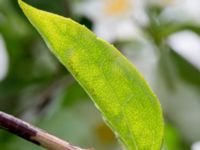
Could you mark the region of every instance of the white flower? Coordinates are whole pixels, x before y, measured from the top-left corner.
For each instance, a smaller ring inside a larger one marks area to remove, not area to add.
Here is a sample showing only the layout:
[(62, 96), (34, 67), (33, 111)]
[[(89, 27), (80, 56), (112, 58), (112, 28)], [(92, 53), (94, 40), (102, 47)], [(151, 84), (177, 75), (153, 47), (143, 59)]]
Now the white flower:
[(169, 20), (178, 22), (182, 23), (186, 22), (190, 22), (200, 24), (200, 4), (199, 0), (170, 0), (173, 1), (171, 5), (167, 5), (167, 6), (164, 10), (161, 16), (161, 17), (166, 19)]
[(193, 144), (192, 145), (192, 150), (200, 150), (200, 141), (198, 142), (197, 142)]
[(82, 3), (77, 3), (75, 6), (75, 12), (79, 14), (87, 17), (93, 21), (94, 23), (94, 27), (93, 29), (96, 34), (101, 37), (110, 42), (112, 42), (116, 40), (126, 40), (132, 38), (139, 37), (140, 33), (139, 25), (145, 25), (148, 21), (147, 17), (145, 13), (144, 6), (141, 0), (87, 0)]
[(168, 39), (168, 44), (179, 54), (183, 57), (189, 62), (195, 66), (200, 70), (200, 37), (195, 33), (191, 31), (182, 31), (172, 34)]
[(4, 42), (2, 37), (1, 36), (0, 34), (0, 81), (4, 79), (8, 71), (8, 57), (7, 50), (6, 50)]

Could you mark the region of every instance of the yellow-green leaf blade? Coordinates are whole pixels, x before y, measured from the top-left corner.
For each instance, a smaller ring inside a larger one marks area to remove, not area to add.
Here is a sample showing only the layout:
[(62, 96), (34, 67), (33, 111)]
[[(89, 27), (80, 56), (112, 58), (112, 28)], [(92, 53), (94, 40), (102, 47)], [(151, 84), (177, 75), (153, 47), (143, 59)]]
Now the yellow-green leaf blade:
[(152, 92), (144, 80), (132, 64), (118, 51), (112, 46), (106, 42), (98, 38), (90, 31), (72, 20), (34, 8), (19, 0), (19, 3), (22, 9), (28, 18), (40, 33), (51, 50), (58, 58), (61, 62), (72, 74), (87, 92), (90, 96), (105, 118), (110, 127), (117, 133), (127, 149), (132, 150), (159, 150), (161, 146), (163, 135), (163, 121), (161, 109), (158, 101), (156, 97)]

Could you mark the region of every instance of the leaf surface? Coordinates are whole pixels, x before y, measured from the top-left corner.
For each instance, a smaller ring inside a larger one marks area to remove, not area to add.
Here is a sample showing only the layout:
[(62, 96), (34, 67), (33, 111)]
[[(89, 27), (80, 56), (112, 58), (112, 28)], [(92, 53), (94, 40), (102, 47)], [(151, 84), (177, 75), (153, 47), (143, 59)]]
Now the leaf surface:
[(31, 6), (20, 0), (19, 0), (19, 4), (27, 17), (42, 36), (50, 49), (57, 57), (60, 61), (71, 73), (89, 95), (104, 117), (107, 123), (123, 143), (126, 149), (131, 150), (159, 150), (161, 146), (163, 135), (163, 120), (160, 105), (157, 99), (143, 78), (133, 65), (113, 46), (101, 39), (97, 37), (85, 27), (77, 23), (70, 19), (59, 16), (54, 14), (39, 10)]

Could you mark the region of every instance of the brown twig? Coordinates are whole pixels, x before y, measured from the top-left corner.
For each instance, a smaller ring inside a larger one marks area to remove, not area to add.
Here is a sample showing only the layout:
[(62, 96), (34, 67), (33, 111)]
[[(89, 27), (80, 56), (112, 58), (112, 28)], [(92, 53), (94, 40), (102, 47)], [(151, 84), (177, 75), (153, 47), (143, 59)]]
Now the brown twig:
[(0, 128), (4, 129), (29, 141), (33, 143), (41, 146), (49, 150), (85, 150), (87, 149), (83, 149), (76, 146), (71, 145), (71, 144), (56, 137), (29, 124), (15, 117), (0, 111)]

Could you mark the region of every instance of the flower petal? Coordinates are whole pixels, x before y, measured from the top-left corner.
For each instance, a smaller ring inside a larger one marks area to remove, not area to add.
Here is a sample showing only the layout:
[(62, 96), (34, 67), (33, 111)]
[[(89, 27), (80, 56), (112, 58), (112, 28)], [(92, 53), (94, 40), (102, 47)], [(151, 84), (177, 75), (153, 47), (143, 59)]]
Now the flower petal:
[(192, 64), (198, 68), (200, 71), (200, 58), (199, 60), (200, 54), (200, 38), (196, 33), (189, 31), (182, 31), (171, 35), (168, 40), (169, 45), (179, 54)]
[(8, 70), (8, 56), (4, 41), (3, 42), (3, 38), (0, 34), (0, 81), (4, 79), (6, 77)]

